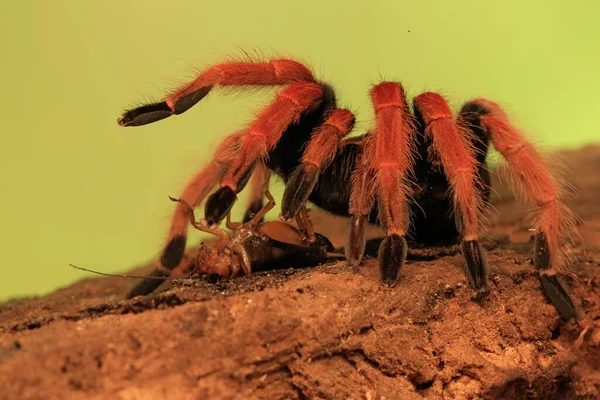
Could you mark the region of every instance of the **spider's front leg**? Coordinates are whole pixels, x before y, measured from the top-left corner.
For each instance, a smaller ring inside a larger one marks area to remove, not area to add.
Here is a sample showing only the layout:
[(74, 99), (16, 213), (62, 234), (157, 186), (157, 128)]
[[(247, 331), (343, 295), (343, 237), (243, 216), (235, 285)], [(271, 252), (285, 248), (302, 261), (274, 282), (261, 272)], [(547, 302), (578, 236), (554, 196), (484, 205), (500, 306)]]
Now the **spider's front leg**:
[[(193, 207), (200, 205), (208, 194), (228, 172), (233, 176), (233, 185), (241, 190), (252, 174), (256, 160), (249, 160), (247, 149), (252, 147), (252, 142), (256, 136), (264, 135), (268, 142), (280, 127), (294, 121), (306, 106), (306, 101), (312, 104), (319, 103), (321, 92), (310, 70), (301, 63), (287, 59), (259, 62), (233, 61), (213, 66), (200, 73), (197, 78), (168, 95), (163, 101), (138, 107), (124, 112), (117, 122), (122, 126), (138, 126), (155, 122), (170, 116), (183, 113), (200, 101), (216, 86), (223, 86), (244, 88), (248, 86), (263, 87), (278, 85), (292, 85), (287, 89), (294, 88), (291, 92), (286, 92), (288, 105), (285, 99), (279, 99), (268, 109), (271, 113), (254, 124), (249, 131), (233, 135), (224, 141), (215, 154), (214, 160), (197, 175), (188, 185), (180, 197)], [(178, 205), (173, 218), (166, 245), (160, 258), (160, 267), (152, 272), (152, 276), (168, 276), (181, 262), (185, 250), (188, 214), (182, 206)], [(234, 203), (237, 192), (221, 193), (223, 198), (213, 196), (211, 206), (213, 223), (221, 220)], [(159, 281), (150, 279), (139, 284), (129, 293), (129, 297), (150, 292), (158, 286)], [(242, 164), (233, 162), (239, 152), (243, 161)], [(260, 145), (259, 154), (266, 155)], [(234, 163), (234, 169), (227, 168)], [(257, 210), (261, 207), (251, 205)]]
[(146, 105), (126, 111), (117, 121), (120, 126), (139, 126), (155, 122), (171, 116), (180, 114), (188, 110), (205, 97), (216, 86), (264, 86), (283, 85), (298, 81), (314, 82), (314, 78), (311, 72), (307, 67), (296, 61), (287, 59), (281, 59), (264, 62), (229, 62), (213, 66), (199, 74), (197, 78), (181, 87), (160, 102)]
[(351, 226), (347, 255), (351, 264), (359, 264), (364, 248), (364, 225), (368, 214), (374, 203), (372, 192), (373, 188), (378, 202), (379, 216), (380, 222), (387, 235), (379, 247), (380, 278), (383, 284), (392, 287), (397, 283), (400, 270), (404, 264), (407, 253), (407, 244), (405, 238), (409, 224), (408, 197), (410, 191), (409, 176), (412, 172), (415, 141), (415, 130), (403, 89), (398, 83), (384, 82), (372, 88), (371, 95), (376, 114), (376, 130), (366, 137), (363, 146), (363, 151), (352, 181), (350, 211), (352, 215)]
[(425, 135), (431, 139), (433, 149), (440, 161), (445, 175), (450, 185), (457, 225), (462, 237), (461, 248), (465, 263), (465, 269), (470, 285), (476, 292), (478, 297), (488, 292), (488, 273), (486, 252), (478, 241), (483, 202), (481, 189), (482, 185), (477, 173), (478, 167), (473, 141), (476, 139), (469, 137), (470, 132), (456, 124), (449, 106), (440, 94), (428, 92), (417, 96), (414, 100), (414, 110), (416, 119), (425, 129)]
[(234, 159), (221, 180), (219, 189), (208, 198), (205, 207), (205, 217), (208, 224), (213, 225), (220, 223), (232, 207), (237, 198), (237, 194), (244, 188), (257, 162), (267, 159), (269, 151), (275, 147), (288, 127), (299, 120), (304, 113), (319, 106), (322, 100), (322, 89), (318, 84), (299, 82), (289, 86), (278, 94), (274, 102), (265, 109), (252, 124), (241, 139), (239, 149)]
[(317, 183), (320, 175), (331, 163), (337, 154), (343, 139), (354, 127), (355, 117), (348, 109), (334, 109), (327, 117), (324, 123), (312, 132), (310, 140), (303, 153), (300, 166), (296, 168), (287, 181), (282, 200), (281, 218), (290, 223), (301, 211), (306, 204)]

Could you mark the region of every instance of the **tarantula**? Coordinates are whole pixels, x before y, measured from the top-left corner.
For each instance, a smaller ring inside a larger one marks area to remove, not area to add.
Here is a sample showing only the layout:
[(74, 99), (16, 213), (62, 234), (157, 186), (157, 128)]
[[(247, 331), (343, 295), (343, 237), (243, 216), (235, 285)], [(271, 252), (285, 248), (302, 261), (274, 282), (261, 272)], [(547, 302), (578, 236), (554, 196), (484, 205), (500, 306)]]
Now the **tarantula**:
[[(144, 125), (187, 111), (217, 86), (239, 87), (284, 85), (272, 103), (265, 108), (248, 127), (225, 138), (216, 150), (213, 160), (190, 181), (179, 198), (195, 208), (205, 200), (205, 226), (217, 226), (229, 212), (239, 193), (251, 179), (251, 200), (247, 215), (255, 213), (262, 208), (262, 194), (268, 182), (265, 167), (285, 181), (281, 218), (288, 221), (296, 217), (307, 201), (333, 214), (350, 217), (346, 257), (350, 265), (361, 263), (365, 247), (365, 223), (379, 224), (387, 234), (378, 251), (381, 282), (394, 287), (407, 255), (407, 236), (422, 244), (460, 241), (468, 281), (478, 297), (488, 292), (488, 270), (486, 254), (479, 242), (483, 212), (490, 196), (490, 176), (485, 162), (490, 141), (506, 160), (518, 188), (536, 207), (533, 263), (538, 270), (544, 291), (564, 318), (576, 317), (576, 307), (556, 275), (567, 265), (569, 244), (574, 227), (574, 214), (562, 203), (562, 187), (547, 168), (541, 155), (510, 122), (504, 111), (494, 102), (480, 98), (465, 103), (455, 118), (445, 99), (437, 93), (427, 92), (414, 97), (412, 114), (400, 82), (383, 82), (373, 86), (370, 92), (376, 117), (375, 128), (358, 138), (344, 138), (353, 129), (355, 117), (349, 110), (337, 108), (333, 87), (317, 79), (308, 67), (292, 59), (276, 59), (266, 62), (228, 62), (208, 68), (195, 79), (167, 96), (163, 101), (126, 111), (117, 121), (122, 126)], [(167, 275), (178, 266), (184, 252), (189, 218), (189, 210), (180, 203), (174, 213), (166, 245), (162, 253), (160, 274)]]

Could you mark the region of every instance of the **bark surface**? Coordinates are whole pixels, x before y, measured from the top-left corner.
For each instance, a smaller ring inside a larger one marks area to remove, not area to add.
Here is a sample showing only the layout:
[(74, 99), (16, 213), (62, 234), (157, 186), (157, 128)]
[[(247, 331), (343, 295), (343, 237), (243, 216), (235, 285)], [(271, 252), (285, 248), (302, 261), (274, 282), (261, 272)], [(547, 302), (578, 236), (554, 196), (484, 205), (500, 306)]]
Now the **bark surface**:
[[(568, 203), (582, 218), (572, 277), (561, 277), (586, 317), (590, 328), (579, 348), (575, 344), (581, 330), (575, 323), (562, 321), (543, 295), (538, 276), (531, 263), (532, 243), (524, 207), (515, 203), (513, 194), (496, 181), (493, 203), (498, 215), (484, 243), (489, 257), (491, 294), (483, 301), (475, 302), (463, 271), (463, 261), (457, 246), (438, 248), (412, 248), (395, 289), (380, 286), (376, 259), (368, 259), (356, 270), (342, 262), (305, 269), (281, 269), (214, 284), (198, 280), (176, 282), (155, 295), (124, 300), (124, 294), (134, 282), (128, 279), (91, 277), (44, 297), (10, 301), (0, 307), (0, 399), (70, 399), (89, 398), (142, 399), (457, 399), (600, 398), (600, 176), (600, 146), (562, 153), (570, 171), (566, 178), (580, 193)], [(318, 230), (340, 245), (346, 238), (346, 221), (314, 212)], [(154, 267), (150, 265), (131, 272), (142, 274)]]

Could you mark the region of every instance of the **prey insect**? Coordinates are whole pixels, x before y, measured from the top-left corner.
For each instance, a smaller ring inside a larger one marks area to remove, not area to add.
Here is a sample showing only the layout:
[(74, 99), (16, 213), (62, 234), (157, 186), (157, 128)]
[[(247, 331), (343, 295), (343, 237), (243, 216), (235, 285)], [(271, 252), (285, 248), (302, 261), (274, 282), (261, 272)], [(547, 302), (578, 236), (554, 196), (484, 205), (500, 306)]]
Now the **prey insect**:
[[(203, 222), (196, 221), (193, 208), (182, 199), (170, 198), (186, 208), (190, 224), (197, 230), (214, 235), (217, 239), (215, 244), (210, 246), (202, 244), (186, 269), (192, 273), (220, 279), (249, 275), (254, 271), (293, 266), (300, 267), (313, 266), (344, 255), (333, 253), (335, 249), (331, 243), (325, 236), (314, 232), (305, 207), (296, 220), (300, 230), (287, 222), (276, 221), (260, 222), (275, 205), (274, 199), (268, 189), (264, 194), (268, 201), (249, 221), (243, 223), (231, 221), (230, 212), (227, 216), (226, 225), (230, 232), (218, 227), (209, 227)], [(162, 283), (157, 277), (165, 277), (160, 269), (156, 269), (150, 275), (131, 290), (127, 297), (131, 297), (152, 292)]]

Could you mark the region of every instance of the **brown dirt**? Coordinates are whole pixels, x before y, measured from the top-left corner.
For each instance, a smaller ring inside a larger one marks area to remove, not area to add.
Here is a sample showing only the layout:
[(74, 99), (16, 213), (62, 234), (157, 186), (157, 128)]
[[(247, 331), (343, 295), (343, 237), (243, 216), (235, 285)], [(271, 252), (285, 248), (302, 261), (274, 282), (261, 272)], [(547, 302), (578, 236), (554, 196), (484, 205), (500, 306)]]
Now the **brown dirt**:
[[(488, 248), (492, 294), (482, 302), (473, 302), (462, 269), (462, 259), (456, 247), (413, 249), (396, 288), (388, 290), (379, 285), (376, 260), (368, 260), (357, 271), (341, 263), (308, 269), (272, 271), (217, 284), (186, 279), (153, 296), (122, 300), (132, 281), (118, 278), (90, 278), (42, 298), (24, 299), (5, 303), (0, 309), (0, 399), (108, 398), (127, 399), (238, 399), (258, 398), (281, 399), (378, 399), (565, 398), (600, 399), (600, 180), (597, 173), (600, 163), (600, 147), (589, 147), (576, 152), (563, 153), (571, 172), (567, 178), (581, 193), (570, 203), (586, 223), (580, 226), (582, 238), (577, 248), (577, 279), (567, 279), (569, 289), (592, 325), (581, 348), (574, 346), (580, 330), (573, 322), (563, 322), (542, 294), (537, 276), (530, 263), (531, 242), (522, 207), (516, 206), (511, 195), (500, 185), (494, 201), (499, 217), (486, 242)], [(343, 241), (344, 221), (319, 215), (320, 230), (338, 242)], [(141, 274), (152, 266), (134, 271)]]

